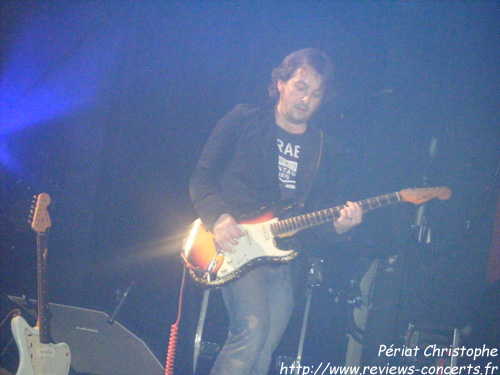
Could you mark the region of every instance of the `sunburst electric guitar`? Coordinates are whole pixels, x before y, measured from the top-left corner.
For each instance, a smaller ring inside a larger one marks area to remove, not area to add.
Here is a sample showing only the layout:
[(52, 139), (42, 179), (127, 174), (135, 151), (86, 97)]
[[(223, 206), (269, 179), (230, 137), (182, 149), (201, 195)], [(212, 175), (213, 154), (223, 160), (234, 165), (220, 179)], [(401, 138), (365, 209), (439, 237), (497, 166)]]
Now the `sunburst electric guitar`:
[[(248, 221), (239, 222), (239, 226), (244, 235), (239, 241), (237, 245), (232, 246), (233, 253), (220, 254), (215, 246), (213, 234), (205, 228), (199, 219), (192, 223), (185, 239), (181, 255), (189, 269), (191, 277), (203, 287), (211, 288), (220, 286), (239, 277), (245, 272), (259, 264), (268, 263), (287, 263), (298, 255), (295, 250), (281, 250), (276, 246), (275, 239), (289, 237), (303, 229), (333, 221), (340, 216), (340, 212), (345, 206), (343, 205), (281, 220), (273, 216), (275, 212), (270, 212)], [(364, 212), (384, 206), (400, 202), (409, 202), (418, 205), (435, 198), (442, 200), (448, 199), (451, 195), (450, 189), (446, 187), (436, 187), (434, 188), (426, 188), (406, 189), (357, 202)]]
[(35, 327), (29, 326), (24, 318), (18, 316), (12, 319), (11, 324), (13, 334), (19, 353), (19, 366), (16, 375), (68, 375), (71, 359), (70, 349), (66, 343), (52, 344), (50, 339), (49, 322), (50, 318), (48, 297), (47, 264), (48, 249), (47, 244), (47, 230), (52, 224), (46, 207), (50, 204), (49, 194), (43, 193), (38, 195), (31, 226), (36, 233), (37, 245), (37, 271), (38, 299), (37, 303), (38, 313), (38, 319)]

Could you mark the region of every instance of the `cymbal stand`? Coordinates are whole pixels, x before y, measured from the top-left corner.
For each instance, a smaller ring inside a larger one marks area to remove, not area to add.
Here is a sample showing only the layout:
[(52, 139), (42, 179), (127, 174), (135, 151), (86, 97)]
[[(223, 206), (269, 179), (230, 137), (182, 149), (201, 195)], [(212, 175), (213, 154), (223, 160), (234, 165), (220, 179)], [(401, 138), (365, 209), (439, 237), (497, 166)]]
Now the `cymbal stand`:
[(300, 372), (303, 348), (306, 334), (308, 319), (310, 308), (312, 294), (313, 288), (320, 286), (322, 279), (322, 266), (323, 260), (315, 257), (311, 257), (308, 261), (309, 265), (309, 269), (307, 277), (307, 282), (305, 294), (306, 298), (306, 301), (301, 330), (298, 347), (297, 357), (294, 363), (293, 374), (299, 374)]

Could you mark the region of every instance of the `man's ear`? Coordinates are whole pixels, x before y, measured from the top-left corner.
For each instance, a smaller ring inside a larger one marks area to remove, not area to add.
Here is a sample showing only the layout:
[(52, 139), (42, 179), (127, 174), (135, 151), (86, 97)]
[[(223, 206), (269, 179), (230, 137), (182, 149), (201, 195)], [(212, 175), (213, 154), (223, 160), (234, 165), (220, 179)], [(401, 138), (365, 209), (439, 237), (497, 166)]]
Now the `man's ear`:
[(278, 80), (277, 83), (277, 88), (280, 93), (281, 93), (285, 84), (285, 82), (281, 80)]

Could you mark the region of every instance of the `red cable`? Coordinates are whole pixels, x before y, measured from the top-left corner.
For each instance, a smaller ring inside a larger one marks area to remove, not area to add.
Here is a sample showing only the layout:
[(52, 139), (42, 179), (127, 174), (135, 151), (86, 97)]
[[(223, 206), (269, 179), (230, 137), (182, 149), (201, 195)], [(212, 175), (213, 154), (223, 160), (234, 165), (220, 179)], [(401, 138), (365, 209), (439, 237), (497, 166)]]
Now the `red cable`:
[(167, 353), (165, 372), (165, 375), (173, 375), (175, 355), (177, 343), (179, 324), (181, 316), (182, 306), (182, 300), (186, 275), (186, 267), (184, 264), (184, 267), (181, 285), (179, 297), (178, 312), (177, 320), (171, 327), (170, 335)]

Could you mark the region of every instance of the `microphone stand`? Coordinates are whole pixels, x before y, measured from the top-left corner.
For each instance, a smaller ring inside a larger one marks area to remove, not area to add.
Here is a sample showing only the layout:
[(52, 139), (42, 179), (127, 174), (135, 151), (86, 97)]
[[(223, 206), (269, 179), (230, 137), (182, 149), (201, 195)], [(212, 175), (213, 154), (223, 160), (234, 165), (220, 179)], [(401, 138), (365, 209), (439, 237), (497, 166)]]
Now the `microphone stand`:
[[(415, 230), (416, 240), (421, 244), (430, 244), (432, 240), (431, 237), (431, 219), (429, 216), (430, 203), (425, 203), (418, 207), (415, 214), (414, 222), (412, 226)], [(428, 187), (428, 180), (427, 173), (431, 173), (431, 168), (436, 156), (437, 152), (437, 143), (438, 141), (436, 137), (432, 137), (430, 141), (428, 152), (429, 152), (429, 161), (424, 169), (424, 172), (422, 176), (422, 187)]]
[(131, 287), (135, 284), (132, 281), (126, 290), (121, 297), (119, 302), (117, 306), (110, 317), (108, 318), (107, 322), (110, 326), (111, 325), (114, 323), (116, 317), (123, 305), (131, 289)]

